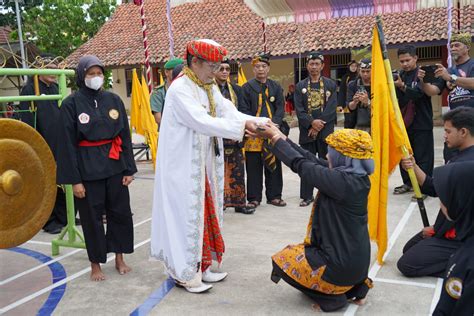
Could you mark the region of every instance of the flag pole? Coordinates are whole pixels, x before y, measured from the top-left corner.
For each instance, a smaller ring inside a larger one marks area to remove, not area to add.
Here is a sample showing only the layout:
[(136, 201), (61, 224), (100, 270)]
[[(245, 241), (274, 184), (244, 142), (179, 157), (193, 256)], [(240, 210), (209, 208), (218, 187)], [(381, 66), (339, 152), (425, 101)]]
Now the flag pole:
[[(380, 16), (376, 16), (376, 23), (380, 41), (384, 63), (386, 76), (390, 92), (390, 96), (393, 106), (395, 110), (396, 121), (401, 129), (405, 130), (405, 126), (400, 111), (398, 110), (399, 106), (394, 84), (390, 62), (388, 58), (388, 54), (383, 31), (382, 26), (382, 20)], [(430, 226), (429, 221), (424, 203), (419, 185), (415, 174), (413, 168), (407, 170), (415, 195), (424, 227)], [(404, 158), (410, 158), (410, 154), (406, 146), (404, 144), (401, 148)]]

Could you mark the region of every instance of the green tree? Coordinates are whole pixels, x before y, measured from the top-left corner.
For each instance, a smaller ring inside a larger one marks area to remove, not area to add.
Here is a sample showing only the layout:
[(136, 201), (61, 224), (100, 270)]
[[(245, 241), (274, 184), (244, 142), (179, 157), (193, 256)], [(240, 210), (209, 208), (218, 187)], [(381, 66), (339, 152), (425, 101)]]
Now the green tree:
[(71, 54), (74, 50), (94, 36), (102, 25), (106, 22), (113, 12), (115, 7), (115, 2), (111, 1), (97, 1), (77, 0), (73, 1), (57, 0), (44, 0), (41, 5), (34, 6), (24, 11), (22, 15), (23, 33), (27, 35), (27, 39), (34, 42), (37, 47), (42, 51), (52, 53), (56, 55), (66, 57)]

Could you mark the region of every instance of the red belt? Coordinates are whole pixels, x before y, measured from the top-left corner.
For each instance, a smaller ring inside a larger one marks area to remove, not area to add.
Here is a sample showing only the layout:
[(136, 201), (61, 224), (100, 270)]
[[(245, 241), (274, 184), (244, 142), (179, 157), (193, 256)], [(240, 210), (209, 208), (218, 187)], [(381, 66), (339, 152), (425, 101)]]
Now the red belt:
[(91, 141), (84, 140), (80, 141), (78, 145), (82, 147), (92, 147), (99, 146), (111, 143), (112, 144), (109, 153), (109, 158), (116, 160), (119, 160), (120, 156), (120, 152), (122, 152), (122, 140), (120, 136), (119, 135), (114, 138), (109, 140)]

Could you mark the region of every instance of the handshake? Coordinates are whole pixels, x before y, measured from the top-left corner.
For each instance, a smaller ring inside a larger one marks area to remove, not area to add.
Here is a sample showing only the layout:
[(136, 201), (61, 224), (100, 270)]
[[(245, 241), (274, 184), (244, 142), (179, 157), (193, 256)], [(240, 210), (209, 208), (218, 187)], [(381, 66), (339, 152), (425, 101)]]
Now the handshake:
[(278, 125), (269, 120), (265, 122), (258, 121), (248, 120), (245, 125), (245, 136), (248, 137), (260, 138), (267, 139), (271, 139), (273, 143), (280, 138), (286, 139), (286, 137), (279, 129)]

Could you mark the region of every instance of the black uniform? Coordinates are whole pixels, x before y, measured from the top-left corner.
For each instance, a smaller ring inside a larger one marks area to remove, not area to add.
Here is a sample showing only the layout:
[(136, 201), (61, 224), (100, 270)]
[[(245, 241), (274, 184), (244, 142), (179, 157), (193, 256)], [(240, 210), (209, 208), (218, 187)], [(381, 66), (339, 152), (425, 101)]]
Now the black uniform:
[(357, 72), (352, 72), (350, 71), (344, 75), (341, 79), (338, 96), (338, 105), (344, 108), (344, 128), (354, 128), (356, 123), (355, 118), (356, 120), (355, 112), (351, 112), (347, 107), (347, 101), (346, 103), (347, 93), (347, 89), (349, 82), (355, 80), (357, 76)]
[[(272, 172), (265, 168), (261, 152), (252, 152), (246, 151), (246, 158), (247, 186), (247, 198), (249, 202), (256, 201), (261, 202), (262, 198), (263, 180), (263, 170), (265, 175), (265, 180), (266, 196), (268, 201), (276, 199), (281, 199), (283, 186), (281, 162), (276, 158), (276, 169)], [(246, 83), (242, 87), (245, 103), (241, 109), (243, 113), (254, 116), (257, 114), (259, 101), (259, 94), (262, 93), (262, 107), (260, 117), (270, 117), (265, 104), (268, 101), (272, 117), (272, 121), (282, 127), (284, 112), (284, 103), (283, 90), (279, 84), (272, 80), (268, 79), (264, 85), (255, 79), (251, 79)], [(268, 100), (267, 99), (265, 91), (268, 86)]]
[[(123, 102), (118, 96), (110, 92), (93, 90), (84, 86), (84, 79), (86, 70), (101, 63), (94, 55), (89, 58), (81, 59), (78, 67), (77, 82), (80, 89), (63, 101), (61, 108), (61, 116), (62, 130), (58, 138), (58, 184), (74, 184), (83, 183), (87, 195), (82, 199), (77, 199), (89, 260), (94, 263), (105, 263), (107, 252), (124, 253), (133, 253), (133, 226), (128, 187), (122, 184), (123, 176), (131, 176), (137, 171), (133, 157), (130, 132), (127, 116)], [(120, 137), (122, 144), (118, 159), (113, 159), (109, 157), (111, 149), (114, 143), (118, 145)], [(102, 219), (104, 212), (107, 217), (107, 231), (105, 235)], [(100, 145), (94, 142), (111, 140), (115, 142)]]
[[(354, 128), (366, 130), (370, 131), (371, 121), (371, 110), (370, 103), (367, 107), (363, 106), (359, 103), (355, 110), (351, 110), (355, 117), (354, 119), (355, 121)], [(363, 85), (362, 79), (358, 78), (350, 82), (349, 83), (347, 90), (346, 107), (352, 101), (355, 94), (360, 90), (365, 90), (369, 97), (370, 102), (371, 89), (371, 85)]]
[[(404, 247), (403, 254), (397, 263), (397, 267), (405, 276), (412, 277), (429, 276), (442, 277), (451, 256), (455, 252), (463, 245), (459, 235), (455, 233), (454, 223), (447, 220), (440, 210), (433, 226), (435, 232), (434, 236), (427, 238), (423, 238), (422, 234), (418, 233), (410, 239)], [(454, 157), (450, 160), (449, 164), (470, 161), (474, 161), (474, 145), (461, 151)], [(427, 176), (421, 188), (422, 193), (435, 197), (438, 196), (435, 190), (432, 177)]]
[(474, 183), (472, 180), (474, 176), (474, 161), (453, 163), (434, 169), (434, 185), (441, 201), (446, 207), (449, 218), (454, 222), (456, 233), (464, 242), (463, 246), (456, 251), (449, 261), (447, 268), (440, 299), (433, 315), (473, 315), (474, 313), (474, 237), (474, 197), (472, 193), (474, 190)]
[[(57, 136), (60, 119), (60, 110), (58, 106), (58, 101), (54, 100), (44, 100), (42, 101), (35, 101), (34, 104), (36, 107), (36, 129), (47, 142), (56, 160)], [(45, 231), (52, 232), (61, 228), (67, 224), (67, 214), (65, 193), (59, 186), (57, 189), (56, 201), (50, 217), (44, 226)], [(38, 79), (38, 83), (40, 95), (55, 95), (59, 94), (59, 89), (56, 83), (49, 85)], [(20, 120), (34, 128), (35, 126), (35, 116), (33, 112), (20, 112)], [(21, 91), (20, 95), (35, 95), (34, 82), (30, 77), (28, 81)], [(20, 102), (20, 110), (27, 110), (32, 106), (30, 101)]]
[[(418, 165), (427, 175), (432, 175), (434, 164), (434, 148), (433, 125), (433, 112), (432, 108), (431, 97), (425, 94), (419, 85), (419, 80), (417, 77), (419, 67), (409, 72), (400, 71), (400, 76), (406, 87), (405, 92), (397, 88), (396, 90), (398, 102), (404, 117), (406, 127), (411, 146), (413, 150), (413, 154)], [(411, 187), (411, 183), (408, 174), (404, 169), (400, 167), (401, 176), (404, 184)], [(437, 79), (433, 84), (437, 86), (442, 92), (444, 84), (441, 79)]]
[[(334, 132), (336, 121), (337, 95), (336, 88), (336, 83), (331, 79), (325, 77), (321, 77), (324, 87), (324, 95), (323, 106), (316, 110), (312, 110), (309, 114), (308, 103), (308, 94), (309, 96), (308, 86), (309, 78), (304, 79), (296, 85), (294, 98), (295, 102), (295, 109), (297, 114), (299, 126), (299, 143), (301, 147), (316, 155), (322, 159), (326, 159), (327, 151), (327, 144), (325, 140), (327, 136)], [(309, 200), (313, 198), (313, 191), (314, 187), (301, 177), (300, 192), (300, 198), (304, 200)], [(315, 119), (320, 119), (326, 122), (324, 128), (320, 131), (315, 139), (308, 136), (311, 124)], [(320, 91), (320, 82), (310, 83), (311, 90)]]

